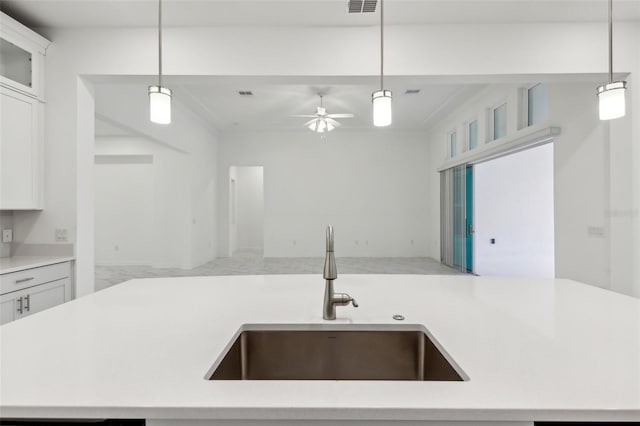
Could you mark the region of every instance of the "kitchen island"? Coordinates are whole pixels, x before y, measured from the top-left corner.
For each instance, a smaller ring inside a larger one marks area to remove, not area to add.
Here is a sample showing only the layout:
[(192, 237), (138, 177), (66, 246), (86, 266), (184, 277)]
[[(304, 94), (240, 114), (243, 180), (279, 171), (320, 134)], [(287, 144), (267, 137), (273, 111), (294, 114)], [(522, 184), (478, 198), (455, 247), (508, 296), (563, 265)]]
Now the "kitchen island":
[[(424, 424), (446, 421), (528, 425), (536, 421), (640, 421), (640, 300), (565, 279), (545, 280), (465, 276), (387, 275), (339, 275), (335, 290), (347, 292), (358, 300), (360, 308), (338, 307), (336, 321), (322, 320), (323, 281), (320, 275), (272, 275), (139, 279), (121, 284), (0, 327), (0, 415), (4, 418), (146, 418), (149, 425), (198, 424), (344, 424), (354, 420)], [(259, 380), (211, 381), (204, 377), (242, 327), (248, 324), (357, 325), (399, 325), (423, 326), (465, 374), (466, 381), (387, 381)], [(393, 315), (403, 315), (404, 321), (393, 320)]]

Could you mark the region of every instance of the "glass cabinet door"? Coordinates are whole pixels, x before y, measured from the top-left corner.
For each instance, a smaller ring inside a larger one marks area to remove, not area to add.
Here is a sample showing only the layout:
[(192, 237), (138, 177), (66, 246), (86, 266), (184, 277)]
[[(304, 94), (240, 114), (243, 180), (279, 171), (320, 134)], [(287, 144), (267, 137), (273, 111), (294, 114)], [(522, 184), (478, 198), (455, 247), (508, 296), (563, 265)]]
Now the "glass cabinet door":
[(27, 51), (4, 39), (0, 39), (0, 75), (8, 79), (27, 87), (32, 88), (32, 53)]

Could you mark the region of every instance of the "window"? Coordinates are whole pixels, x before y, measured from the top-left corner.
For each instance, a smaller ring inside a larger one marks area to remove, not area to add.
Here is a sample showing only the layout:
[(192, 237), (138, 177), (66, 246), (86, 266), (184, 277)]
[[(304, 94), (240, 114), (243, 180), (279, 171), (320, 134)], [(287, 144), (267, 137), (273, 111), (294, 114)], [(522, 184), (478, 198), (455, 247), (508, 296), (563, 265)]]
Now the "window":
[(474, 120), (468, 123), (468, 150), (472, 150), (476, 148), (478, 143), (478, 120)]
[(452, 158), (456, 156), (457, 150), (457, 136), (456, 131), (451, 131), (448, 136), (449, 148), (450, 157)]
[(493, 132), (492, 136), (492, 140), (496, 140), (505, 136), (506, 136), (507, 122), (507, 104), (505, 103), (493, 109), (492, 126)]
[(548, 118), (548, 89), (546, 84), (540, 83), (535, 85), (527, 90), (527, 125), (529, 126), (546, 121)]

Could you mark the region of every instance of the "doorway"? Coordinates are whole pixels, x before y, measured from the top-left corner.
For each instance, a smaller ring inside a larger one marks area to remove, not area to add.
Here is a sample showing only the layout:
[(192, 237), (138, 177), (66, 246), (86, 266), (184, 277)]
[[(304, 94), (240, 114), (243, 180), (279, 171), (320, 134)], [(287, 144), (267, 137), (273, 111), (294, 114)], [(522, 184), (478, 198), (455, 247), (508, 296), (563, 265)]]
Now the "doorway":
[(264, 252), (264, 166), (231, 166), (229, 172), (229, 207), (230, 225), (229, 230), (230, 256), (241, 256), (262, 257)]

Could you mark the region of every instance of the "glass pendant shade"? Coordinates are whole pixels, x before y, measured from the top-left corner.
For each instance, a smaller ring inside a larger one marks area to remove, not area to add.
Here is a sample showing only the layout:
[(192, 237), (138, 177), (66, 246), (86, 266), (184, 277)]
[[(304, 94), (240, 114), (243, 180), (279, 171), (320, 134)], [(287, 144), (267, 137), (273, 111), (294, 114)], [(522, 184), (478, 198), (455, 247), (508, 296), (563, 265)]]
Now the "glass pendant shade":
[(150, 86), (149, 89), (150, 115), (150, 120), (155, 123), (162, 124), (171, 124), (171, 99), (172, 93), (170, 89), (160, 86)]
[(388, 90), (380, 90), (372, 94), (373, 112), (373, 120), (374, 126), (380, 127), (389, 126), (392, 122), (392, 93)]
[(625, 93), (626, 89), (626, 81), (618, 81), (599, 86), (597, 89), (597, 93), (599, 100), (599, 116), (600, 120), (609, 120), (622, 117), (625, 115), (626, 111)]
[(323, 119), (317, 119), (308, 125), (308, 128), (313, 131), (319, 133), (329, 132), (335, 129), (335, 126), (329, 122)]

